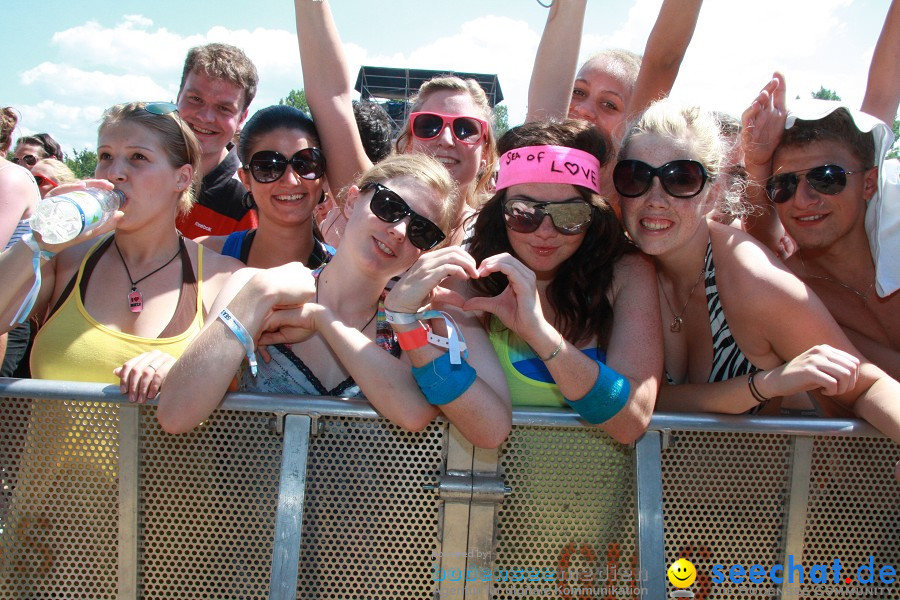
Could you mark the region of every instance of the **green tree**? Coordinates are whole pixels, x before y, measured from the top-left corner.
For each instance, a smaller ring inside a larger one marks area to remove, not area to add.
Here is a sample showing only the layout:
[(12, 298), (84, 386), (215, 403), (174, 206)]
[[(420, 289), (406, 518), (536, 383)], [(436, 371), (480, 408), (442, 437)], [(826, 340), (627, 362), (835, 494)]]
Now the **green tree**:
[(279, 100), (278, 105), (288, 105), (298, 109), (309, 115), (310, 112), (305, 93), (305, 90), (301, 89), (299, 90), (293, 89), (288, 93), (287, 97)]
[(820, 86), (820, 90), (811, 94), (812, 98), (817, 99), (837, 101), (842, 101), (841, 97), (834, 91)]
[(495, 133), (497, 138), (501, 136), (509, 129), (508, 118), (508, 108), (505, 104), (500, 104), (495, 106), (493, 110), (494, 116)]
[(93, 151), (86, 148), (81, 150), (75, 149), (65, 161), (66, 164), (79, 179), (89, 178), (93, 177), (97, 163), (97, 154)]
[(893, 123), (893, 130), (895, 142), (894, 146), (892, 147), (887, 156), (887, 158), (900, 158), (900, 120), (895, 119)]

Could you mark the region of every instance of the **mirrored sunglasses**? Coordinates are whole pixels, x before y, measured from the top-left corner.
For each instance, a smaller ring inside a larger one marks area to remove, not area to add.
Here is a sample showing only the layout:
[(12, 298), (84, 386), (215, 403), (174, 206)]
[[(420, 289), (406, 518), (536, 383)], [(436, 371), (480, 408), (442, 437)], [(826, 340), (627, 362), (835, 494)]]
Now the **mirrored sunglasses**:
[(705, 168), (701, 163), (693, 160), (682, 159), (668, 162), (658, 167), (654, 167), (642, 161), (636, 160), (620, 160), (613, 171), (613, 183), (619, 194), (627, 198), (639, 197), (651, 189), (653, 177), (658, 177), (661, 185), (665, 192), (676, 198), (692, 198), (700, 193), (709, 177)]
[(178, 109), (176, 104), (169, 102), (150, 102), (145, 105), (144, 108), (147, 112), (157, 115), (166, 115), (177, 111)]
[(485, 120), (473, 117), (456, 115), (450, 115), (428, 112), (415, 112), (410, 114), (411, 132), (414, 137), (421, 140), (429, 140), (437, 138), (448, 125), (453, 135), (456, 140), (469, 145), (473, 145), (479, 142), (484, 136), (488, 126)]
[(297, 152), (289, 159), (277, 151), (265, 150), (257, 152), (252, 156), (248, 166), (244, 166), (251, 174), (258, 183), (270, 183), (276, 181), (284, 175), (289, 164), (298, 177), (307, 180), (313, 180), (321, 178), (325, 173), (325, 157), (319, 148), (312, 147), (303, 149)]
[(444, 240), (446, 236), (436, 224), (412, 210), (400, 195), (379, 183), (373, 182), (363, 186), (363, 190), (373, 189), (374, 191), (369, 207), (372, 213), (381, 220), (388, 223), (396, 223), (408, 216), (410, 217), (409, 225), (407, 229), (407, 239), (417, 248), (424, 251), (429, 250)]
[(550, 216), (555, 230), (564, 235), (575, 235), (585, 231), (593, 220), (594, 213), (593, 206), (581, 199), (572, 199), (561, 202), (548, 202), (519, 197), (505, 199), (503, 206), (504, 217), (506, 225), (509, 229), (521, 233), (530, 233), (536, 231), (541, 225), (545, 217)]
[[(843, 167), (836, 165), (824, 165), (805, 170), (805, 178), (814, 191), (828, 195), (835, 195), (839, 193), (847, 186), (847, 176), (865, 172), (869, 169), (862, 169), (854, 171), (846, 171)], [(766, 192), (772, 202), (778, 204), (786, 202), (793, 197), (799, 184), (799, 178), (804, 171), (798, 171), (787, 173), (783, 173), (772, 176), (766, 184)]]

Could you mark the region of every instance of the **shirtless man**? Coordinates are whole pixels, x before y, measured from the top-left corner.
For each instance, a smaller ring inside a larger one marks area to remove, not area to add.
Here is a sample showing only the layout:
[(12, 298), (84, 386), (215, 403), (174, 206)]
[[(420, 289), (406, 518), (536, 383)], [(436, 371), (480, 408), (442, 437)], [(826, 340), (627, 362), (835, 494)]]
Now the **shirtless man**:
[(242, 202), (247, 191), (236, 176), (240, 163), (232, 140), (236, 132), (248, 115), (248, 108), (256, 93), (258, 82), (257, 69), (243, 51), (227, 44), (214, 43), (191, 49), (186, 57), (177, 103), (180, 116), (187, 122), (199, 140), (202, 154), (201, 164), (202, 186), (195, 205), (187, 215), (180, 215), (177, 222), (179, 230), (189, 238), (210, 235), (223, 235), (257, 226), (256, 213)]

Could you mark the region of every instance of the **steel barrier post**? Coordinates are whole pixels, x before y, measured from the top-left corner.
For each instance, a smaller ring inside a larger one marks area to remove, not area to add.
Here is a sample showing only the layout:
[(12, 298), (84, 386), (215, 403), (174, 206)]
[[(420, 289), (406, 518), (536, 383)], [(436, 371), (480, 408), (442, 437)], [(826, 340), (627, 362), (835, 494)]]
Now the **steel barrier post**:
[(636, 442), (635, 457), (639, 570), (638, 583), (647, 590), (647, 598), (656, 599), (665, 599), (665, 581), (666, 575), (664, 529), (662, 506), (663, 502), (661, 461), (661, 435), (659, 431), (648, 431)]
[(119, 526), (118, 547), (118, 587), (117, 596), (118, 600), (135, 600), (138, 596), (138, 518), (140, 431), (140, 411), (138, 406), (119, 405), (119, 413), (118, 432), (119, 436), (118, 445), (119, 496), (118, 507)]
[(808, 436), (793, 436), (790, 467), (789, 494), (784, 525), (784, 555), (782, 560), (783, 572), (783, 581), (781, 585), (781, 595), (786, 598), (799, 598), (801, 589), (799, 581), (787, 581), (793, 578), (788, 571), (788, 556), (793, 557), (793, 564), (802, 564), (804, 551), (804, 535), (808, 513), (808, 506), (810, 490), (810, 480), (812, 468), (813, 438)]
[(280, 483), (276, 517), (271, 578), (269, 600), (296, 600), (297, 590), (304, 504), (305, 500), (307, 463), (310, 438), (311, 417), (301, 415), (287, 415), (284, 420), (284, 436)]

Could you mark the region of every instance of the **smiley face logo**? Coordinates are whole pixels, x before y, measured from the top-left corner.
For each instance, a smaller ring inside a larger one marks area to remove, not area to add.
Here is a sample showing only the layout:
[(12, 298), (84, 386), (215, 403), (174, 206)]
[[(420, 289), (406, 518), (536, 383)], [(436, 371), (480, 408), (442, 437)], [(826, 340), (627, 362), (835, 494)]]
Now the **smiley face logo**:
[(687, 588), (695, 582), (697, 576), (697, 572), (693, 564), (684, 558), (681, 558), (674, 562), (669, 568), (667, 573), (670, 583), (677, 588)]

